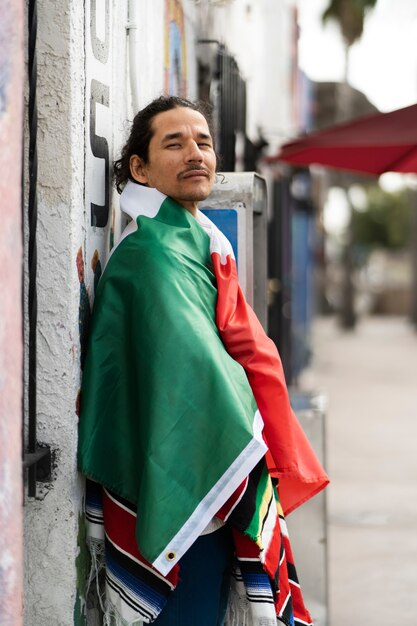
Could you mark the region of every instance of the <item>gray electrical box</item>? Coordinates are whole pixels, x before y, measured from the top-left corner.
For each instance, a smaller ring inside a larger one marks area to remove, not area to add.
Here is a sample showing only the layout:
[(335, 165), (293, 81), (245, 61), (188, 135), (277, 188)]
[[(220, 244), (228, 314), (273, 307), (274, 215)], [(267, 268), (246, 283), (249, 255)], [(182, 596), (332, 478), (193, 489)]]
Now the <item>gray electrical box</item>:
[[(306, 605), (310, 612), (315, 626), (329, 626), (328, 605), (328, 569), (327, 534), (326, 489), (297, 509), (287, 517), (287, 522), (298, 574)], [(325, 431), (325, 424), (327, 405), (327, 397), (321, 393), (311, 393), (290, 389), (290, 397), (292, 406), (313, 448), (322, 464), (326, 466)]]
[(255, 311), (266, 332), (267, 330), (267, 197), (266, 180), (255, 172), (222, 172), (217, 174), (217, 181), (210, 195), (199, 207), (201, 211), (207, 215), (227, 237), (232, 245), (237, 263), (239, 281), (248, 302)]

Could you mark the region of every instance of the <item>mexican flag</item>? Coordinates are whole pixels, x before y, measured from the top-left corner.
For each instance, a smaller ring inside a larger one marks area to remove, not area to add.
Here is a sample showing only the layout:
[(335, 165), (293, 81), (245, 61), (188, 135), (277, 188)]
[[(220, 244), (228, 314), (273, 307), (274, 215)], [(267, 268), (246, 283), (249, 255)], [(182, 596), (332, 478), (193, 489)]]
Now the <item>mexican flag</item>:
[(254, 313), (245, 301), (237, 282), (236, 265), (230, 243), (200, 211), (195, 218), (179, 205), (156, 190), (129, 182), (121, 197), (121, 207), (133, 219), (110, 258), (98, 285), (82, 385), (78, 462), (80, 471), (137, 507), (136, 538), (140, 552), (163, 575), (167, 574), (266, 454), (270, 473), (280, 479), (280, 494), (284, 511), (288, 512), (325, 486), (328, 480), (290, 408), (282, 368), (274, 345), (265, 335)]

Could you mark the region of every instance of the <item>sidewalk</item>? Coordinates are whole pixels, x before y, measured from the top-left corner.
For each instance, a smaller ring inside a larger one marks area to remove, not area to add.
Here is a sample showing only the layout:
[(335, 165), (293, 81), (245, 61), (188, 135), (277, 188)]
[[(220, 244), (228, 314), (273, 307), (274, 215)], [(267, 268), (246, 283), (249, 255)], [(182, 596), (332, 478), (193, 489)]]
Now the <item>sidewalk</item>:
[(319, 319), (314, 325), (314, 358), (311, 370), (304, 375), (300, 385), (305, 389), (323, 391), (328, 397), (327, 422), (327, 468), (332, 482), (328, 489), (329, 609), (330, 613), (329, 626), (417, 626), (417, 335), (405, 319), (374, 317), (361, 321), (353, 333), (342, 332), (333, 319)]

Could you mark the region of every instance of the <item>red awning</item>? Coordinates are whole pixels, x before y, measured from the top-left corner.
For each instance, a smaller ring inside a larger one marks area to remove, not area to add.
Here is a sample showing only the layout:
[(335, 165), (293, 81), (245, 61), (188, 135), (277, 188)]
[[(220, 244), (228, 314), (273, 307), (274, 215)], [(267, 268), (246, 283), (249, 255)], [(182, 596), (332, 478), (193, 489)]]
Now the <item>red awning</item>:
[(381, 113), (359, 118), (346, 123), (336, 125), (284, 144), (277, 155), (266, 159), (270, 163), (281, 161), (302, 165), (318, 164), (338, 169), (342, 169), (379, 175), (385, 172), (417, 173), (417, 104), (387, 113)]

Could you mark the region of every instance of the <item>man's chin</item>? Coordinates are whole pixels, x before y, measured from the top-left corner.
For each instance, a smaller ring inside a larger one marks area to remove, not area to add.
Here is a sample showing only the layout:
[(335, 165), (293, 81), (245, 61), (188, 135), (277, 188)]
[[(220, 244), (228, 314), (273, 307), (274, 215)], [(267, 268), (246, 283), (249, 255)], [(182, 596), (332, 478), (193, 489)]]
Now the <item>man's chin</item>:
[(208, 185), (203, 188), (195, 189), (187, 193), (181, 194), (181, 199), (176, 199), (180, 204), (183, 202), (200, 202), (206, 199), (210, 194), (212, 190), (213, 185)]

